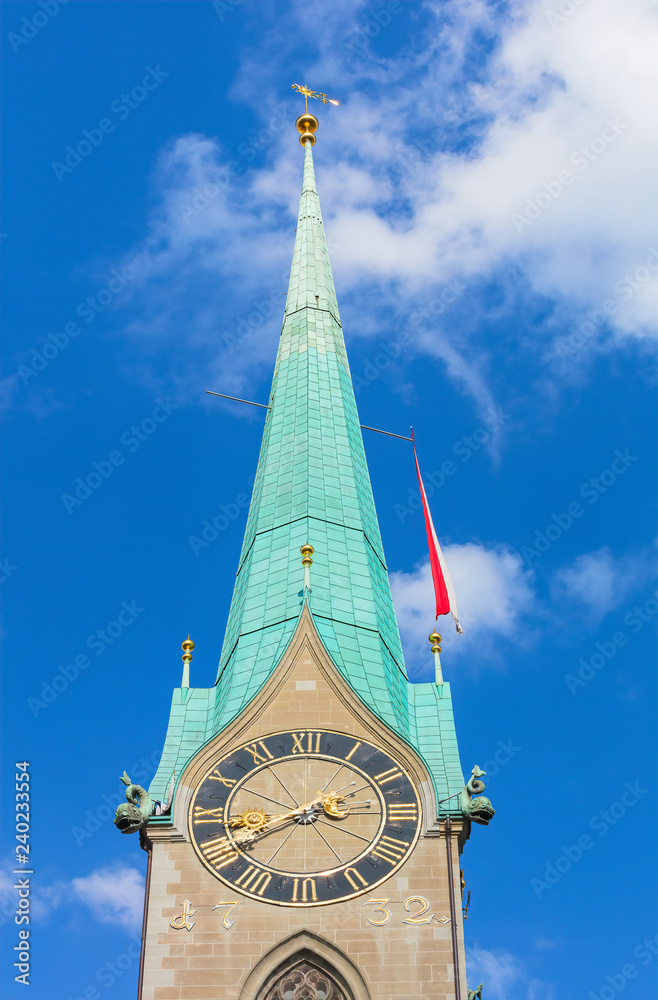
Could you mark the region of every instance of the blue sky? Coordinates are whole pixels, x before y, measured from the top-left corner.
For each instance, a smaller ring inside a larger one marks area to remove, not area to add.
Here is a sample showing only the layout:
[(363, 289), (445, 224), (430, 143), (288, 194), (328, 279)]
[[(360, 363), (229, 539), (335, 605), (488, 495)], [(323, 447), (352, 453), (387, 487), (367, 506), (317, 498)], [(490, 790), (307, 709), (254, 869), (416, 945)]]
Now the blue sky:
[[(644, 999), (656, 992), (658, 956), (642, 943), (656, 934), (655, 889), (656, 415), (655, 364), (658, 238), (655, 227), (656, 71), (649, 0), (559, 3), (309, 2), (47, 2), (2, 4), (4, 165), (2, 240), (4, 323), (3, 744), (3, 997), (21, 995), (13, 979), (13, 762), (30, 760), (33, 788), (33, 1000), (68, 1000), (93, 988), (109, 1000), (134, 996), (145, 855), (111, 824), (123, 770), (148, 784), (163, 742), (172, 688), (181, 682), (180, 642), (190, 633), (196, 644), (191, 683), (213, 684), (263, 427), (260, 412), (204, 395), (207, 388), (265, 401), (273, 367), (293, 244), (302, 157), (293, 124), (303, 107), (289, 85), (306, 82), (343, 102), (340, 108), (320, 106), (316, 171), (361, 421), (404, 434), (413, 423), (436, 526), (455, 582), (465, 636), (445, 631), (443, 667), (453, 691), (463, 768), (484, 767), (496, 815), (489, 829), (475, 828), (462, 860), (473, 903), (466, 928), (471, 986), (485, 980), (486, 1000)], [(369, 434), (367, 454), (410, 676), (429, 680), (432, 595), (411, 453), (405, 443)], [(222, 508), (228, 526), (203, 547), (194, 541)]]

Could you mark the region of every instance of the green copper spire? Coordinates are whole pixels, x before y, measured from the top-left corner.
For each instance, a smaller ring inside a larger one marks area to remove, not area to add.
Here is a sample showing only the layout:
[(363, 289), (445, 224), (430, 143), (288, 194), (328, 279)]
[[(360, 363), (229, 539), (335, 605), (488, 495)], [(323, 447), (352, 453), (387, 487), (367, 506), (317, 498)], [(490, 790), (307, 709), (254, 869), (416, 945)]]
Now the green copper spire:
[(407, 730), (407, 678), (367, 467), (341, 325), (315, 179), (311, 143), (307, 139), (298, 224), (285, 313), (253, 495), (218, 674), (218, 702), (223, 706), (232, 701), (236, 713), (268, 678), (295, 629), (301, 608), (300, 546), (308, 540), (315, 549), (310, 607), (317, 630), (338, 668), (363, 700), (395, 729)]
[[(298, 221), (286, 307), (253, 492), (215, 687), (209, 690), (180, 688), (175, 694), (165, 753), (153, 786), (157, 790), (207, 738), (220, 731), (247, 706), (274, 671), (294, 633), (306, 599), (318, 634), (336, 667), (362, 701), (424, 756), (436, 781), (439, 798), (463, 789), (448, 685), (410, 684), (407, 678), (343, 336), (314, 173), (312, 142), (308, 115), (304, 117), (304, 169)], [(299, 548), (308, 542), (313, 549), (310, 591), (306, 592)]]

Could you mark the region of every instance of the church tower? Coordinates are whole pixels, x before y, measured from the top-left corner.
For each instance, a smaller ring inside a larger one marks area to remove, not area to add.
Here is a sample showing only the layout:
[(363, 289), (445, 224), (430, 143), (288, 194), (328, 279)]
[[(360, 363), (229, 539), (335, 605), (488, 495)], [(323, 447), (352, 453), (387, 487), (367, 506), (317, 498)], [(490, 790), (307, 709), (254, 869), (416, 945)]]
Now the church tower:
[(458, 860), (473, 819), (486, 823), (488, 800), (471, 798), (483, 788), (476, 767), (466, 787), (459, 760), (449, 682), (412, 684), (407, 677), (365, 455), (315, 181), (313, 155), (317, 118), (307, 113), (297, 120), (304, 157), (302, 190), (287, 300), (256, 476), (216, 682), (212, 688), (190, 687), (191, 639), (185, 642), (182, 686), (174, 690), (163, 755), (149, 792), (131, 784), (115, 821), (123, 833), (139, 829), (142, 845), (149, 853), (139, 996), (145, 1000), (272, 1000), (467, 1000)]

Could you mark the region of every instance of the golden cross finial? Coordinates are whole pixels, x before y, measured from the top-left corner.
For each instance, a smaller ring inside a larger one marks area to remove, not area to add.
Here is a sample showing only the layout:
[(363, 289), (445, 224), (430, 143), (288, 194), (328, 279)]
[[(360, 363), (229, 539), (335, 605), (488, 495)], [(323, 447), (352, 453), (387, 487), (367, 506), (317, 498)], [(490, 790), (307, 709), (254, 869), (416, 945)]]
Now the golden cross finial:
[(296, 84), (292, 84), (291, 89), (294, 89), (304, 95), (305, 99), (305, 111), (308, 112), (308, 99), (309, 97), (320, 100), (323, 103), (329, 103), (338, 106), (340, 102), (330, 98), (324, 93), (314, 91), (304, 86)]

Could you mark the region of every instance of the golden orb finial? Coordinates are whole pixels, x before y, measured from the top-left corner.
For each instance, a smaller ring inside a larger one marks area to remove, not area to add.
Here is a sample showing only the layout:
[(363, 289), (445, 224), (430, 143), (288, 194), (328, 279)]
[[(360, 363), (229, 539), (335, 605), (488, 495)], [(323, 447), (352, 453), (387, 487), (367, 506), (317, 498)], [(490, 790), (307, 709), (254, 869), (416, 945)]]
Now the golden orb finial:
[(429, 635), (429, 641), (431, 644), (431, 649), (432, 653), (441, 653), (441, 646), (442, 636), (438, 632), (434, 631)]
[(435, 683), (437, 684), (439, 692), (442, 692), (443, 688), (443, 677), (440, 659), (442, 637), (435, 629), (429, 636), (429, 641), (431, 645), (431, 651), (434, 655), (435, 667)]
[(302, 556), (302, 564), (304, 568), (304, 594), (306, 598), (309, 595), (310, 591), (310, 571), (313, 561), (312, 556), (314, 552), (313, 546), (308, 541), (299, 549)]
[(298, 117), (296, 121), (296, 127), (300, 134), (307, 132), (315, 132), (319, 126), (318, 119), (310, 113), (306, 112)]
[(296, 121), (296, 127), (300, 134), (300, 142), (303, 146), (306, 141), (310, 141), (313, 146), (316, 140), (315, 133), (319, 125), (318, 118), (307, 112), (298, 117)]
[(192, 655), (192, 651), (195, 647), (195, 643), (190, 639), (189, 632), (188, 637), (182, 644), (181, 647), (183, 651), (182, 659), (184, 664), (181, 684), (181, 688), (185, 689), (189, 689), (189, 681), (190, 663), (193, 658)]

